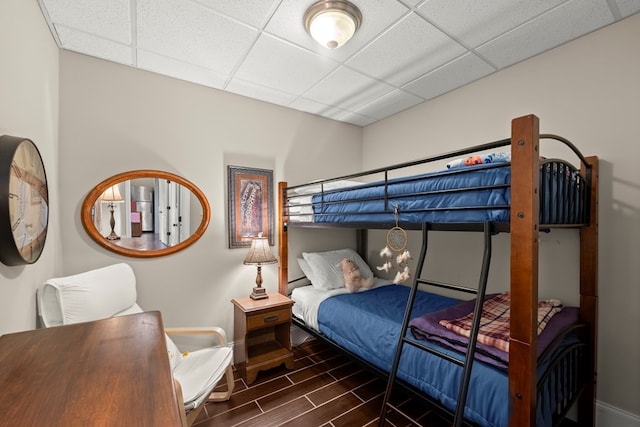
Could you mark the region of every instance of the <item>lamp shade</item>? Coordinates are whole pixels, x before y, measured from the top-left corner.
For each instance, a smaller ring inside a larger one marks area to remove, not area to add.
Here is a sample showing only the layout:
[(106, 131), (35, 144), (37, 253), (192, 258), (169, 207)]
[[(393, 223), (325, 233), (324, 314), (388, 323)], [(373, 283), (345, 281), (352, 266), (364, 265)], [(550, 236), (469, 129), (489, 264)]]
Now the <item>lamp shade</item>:
[(119, 188), (117, 184), (116, 184), (106, 190), (105, 191), (101, 196), (100, 199), (104, 201), (122, 201), (124, 200), (120, 193)]
[(330, 49), (334, 49), (338, 48), (348, 41), (354, 34), (360, 26), (362, 19), (361, 13), (357, 7), (347, 1), (339, 0), (334, 1), (324, 0), (318, 2), (313, 5), (306, 11), (304, 19), (305, 28), (314, 39), (321, 45)]
[(257, 237), (253, 238), (251, 245), (250, 250), (243, 262), (243, 264), (247, 265), (266, 264), (270, 264), (277, 263), (277, 259), (272, 253), (269, 245), (268, 238), (261, 235), (261, 234)]

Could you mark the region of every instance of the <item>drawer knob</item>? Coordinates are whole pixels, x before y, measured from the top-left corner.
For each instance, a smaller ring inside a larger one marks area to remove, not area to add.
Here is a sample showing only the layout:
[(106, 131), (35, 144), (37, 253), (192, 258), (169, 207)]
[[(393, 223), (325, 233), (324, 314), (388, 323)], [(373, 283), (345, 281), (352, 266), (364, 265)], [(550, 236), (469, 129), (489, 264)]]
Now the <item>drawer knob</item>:
[(264, 321), (265, 323), (272, 322), (278, 320), (279, 316), (276, 314), (277, 315), (272, 315), (264, 317)]

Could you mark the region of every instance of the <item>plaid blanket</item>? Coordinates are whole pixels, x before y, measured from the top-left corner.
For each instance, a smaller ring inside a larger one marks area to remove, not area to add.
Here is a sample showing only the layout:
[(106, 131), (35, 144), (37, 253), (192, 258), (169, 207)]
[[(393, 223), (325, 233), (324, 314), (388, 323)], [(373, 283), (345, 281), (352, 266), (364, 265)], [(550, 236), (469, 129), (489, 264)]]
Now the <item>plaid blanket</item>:
[[(510, 312), (510, 293), (503, 293), (484, 301), (477, 341), (497, 348), (505, 352), (509, 352)], [(538, 314), (537, 318), (538, 324), (537, 330), (538, 336), (542, 332), (551, 318), (563, 308), (558, 300), (552, 299), (538, 302)], [(466, 337), (470, 336), (473, 318), (473, 311), (466, 315), (452, 320), (440, 320), (440, 324), (453, 332)]]

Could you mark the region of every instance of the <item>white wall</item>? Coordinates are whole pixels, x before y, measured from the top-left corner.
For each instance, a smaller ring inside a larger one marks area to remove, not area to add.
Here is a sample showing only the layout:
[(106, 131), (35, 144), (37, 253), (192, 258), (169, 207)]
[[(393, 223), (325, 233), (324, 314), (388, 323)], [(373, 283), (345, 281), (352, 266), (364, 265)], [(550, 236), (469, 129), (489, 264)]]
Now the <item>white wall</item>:
[[(640, 414), (640, 343), (636, 329), (640, 322), (640, 262), (640, 176), (637, 159), (640, 154), (637, 129), (640, 116), (640, 15), (635, 15), (620, 22), (426, 103), (365, 128), (363, 136), (364, 149), (363, 168), (370, 168), (393, 162), (398, 162), (509, 137), (511, 118), (531, 113), (540, 117), (541, 132), (558, 134), (570, 138), (585, 155), (600, 156), (599, 303), (598, 400), (634, 414)], [(541, 280), (544, 294), (556, 293), (568, 282), (577, 290), (576, 233), (555, 231), (541, 237)], [(437, 261), (430, 264), (430, 273), (443, 277), (453, 270), (457, 275), (468, 276), (460, 266), (475, 266), (480, 258), (471, 256), (453, 260), (436, 252)], [(508, 248), (508, 236), (497, 239), (496, 265), (491, 276), (500, 280), (508, 280), (508, 266), (504, 262)], [(448, 236), (439, 238), (435, 247), (442, 248), (444, 254), (456, 244), (465, 242)]]
[[(0, 263), (0, 335), (35, 328), (35, 289), (45, 278), (53, 276), (60, 261), (60, 231), (58, 213), (57, 156), (58, 108), (58, 49), (53, 40), (36, 2), (20, 0), (2, 0), (0, 7), (0, 135), (11, 135), (31, 139), (37, 146), (43, 159), (48, 180), (50, 215), (48, 236), (43, 254), (34, 265), (8, 267)], [(2, 238), (11, 238), (3, 234)]]
[[(585, 153), (601, 157), (600, 240), (600, 302), (598, 399), (631, 414), (640, 414), (640, 368), (640, 344), (634, 331), (621, 333), (619, 324), (640, 325), (637, 307), (640, 295), (640, 220), (637, 125), (640, 94), (640, 14), (410, 110), (362, 129), (68, 52), (59, 54), (35, 1), (5, 0), (0, 2), (0, 133), (27, 137), (35, 141), (42, 153), (50, 185), (50, 229), (44, 253), (36, 264), (22, 267), (0, 266), (0, 334), (34, 328), (35, 324), (35, 289), (47, 276), (69, 274), (119, 261), (131, 262), (139, 278), (139, 302), (147, 309), (162, 309), (166, 325), (216, 324), (232, 330), (230, 298), (249, 294), (256, 271), (241, 264), (246, 251), (226, 249), (226, 164), (274, 169), (274, 180), (287, 179), (291, 184), (346, 173), (508, 136), (510, 118), (534, 112), (541, 118), (542, 132), (553, 132), (571, 138)], [(180, 174), (202, 188), (214, 211), (208, 231), (193, 247), (175, 255), (153, 259), (124, 258), (100, 248), (85, 235), (79, 220), (80, 203), (94, 184), (120, 171), (153, 167)], [(553, 233), (541, 241), (544, 251), (553, 247), (567, 257), (562, 263), (576, 265), (571, 255), (575, 242), (569, 233)], [(265, 286), (271, 291), (276, 290), (276, 267), (264, 266)], [(554, 266), (540, 276), (572, 275)], [(312, 243), (320, 250), (337, 233)], [(493, 275), (506, 278), (505, 268), (498, 263)], [(506, 241), (498, 241), (498, 251), (508, 248)]]
[[(274, 169), (274, 183), (285, 178), (292, 184), (357, 171), (361, 168), (361, 128), (321, 118), (216, 90), (70, 52), (62, 51), (60, 58), (60, 162), (62, 241), (65, 275), (117, 262), (129, 262), (137, 274), (139, 303), (145, 310), (160, 309), (166, 326), (217, 324), (224, 327), (232, 339), (233, 323), (231, 298), (249, 295), (255, 284), (256, 268), (241, 264), (249, 249), (227, 249), (226, 165)], [(83, 199), (95, 184), (117, 173), (135, 169), (159, 169), (175, 173), (191, 181), (204, 192), (212, 208), (211, 222), (203, 237), (192, 246), (176, 254), (160, 258), (140, 259), (126, 258), (101, 248), (86, 235), (80, 222), (80, 207)], [(277, 291), (277, 266), (263, 266), (264, 286), (270, 291)]]

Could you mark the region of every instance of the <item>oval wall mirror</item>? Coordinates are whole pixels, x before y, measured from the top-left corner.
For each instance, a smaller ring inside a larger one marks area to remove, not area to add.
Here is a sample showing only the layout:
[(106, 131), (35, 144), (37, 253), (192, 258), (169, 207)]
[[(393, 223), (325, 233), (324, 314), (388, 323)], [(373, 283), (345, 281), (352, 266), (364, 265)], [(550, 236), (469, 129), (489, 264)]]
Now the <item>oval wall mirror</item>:
[(189, 246), (199, 239), (207, 228), (210, 218), (210, 209), (209, 204), (203, 192), (189, 181), (175, 174), (156, 170), (135, 170), (114, 175), (95, 186), (84, 199), (81, 210), (81, 221), (86, 231), (95, 242), (109, 250), (122, 255), (134, 257), (154, 257), (172, 254)]

